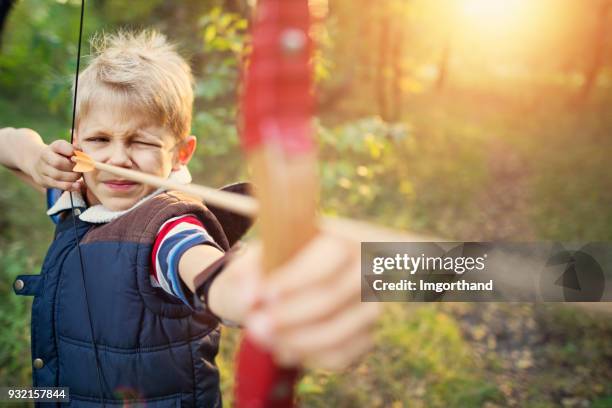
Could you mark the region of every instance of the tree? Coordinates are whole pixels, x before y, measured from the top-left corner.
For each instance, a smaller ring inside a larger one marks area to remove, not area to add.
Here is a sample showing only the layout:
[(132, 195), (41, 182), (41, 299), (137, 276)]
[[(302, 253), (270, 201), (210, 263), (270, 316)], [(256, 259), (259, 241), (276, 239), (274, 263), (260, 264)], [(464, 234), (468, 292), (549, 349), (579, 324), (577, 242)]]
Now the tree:
[(583, 102), (587, 100), (593, 88), (596, 84), (598, 76), (604, 64), (604, 58), (606, 49), (609, 25), (608, 21), (612, 7), (612, 1), (608, 0), (600, 0), (597, 10), (597, 24), (594, 30), (592, 39), (593, 49), (590, 62), (586, 67), (585, 76), (585, 80), (578, 96), (578, 101)]
[(0, 49), (2, 45), (2, 40), (5, 24), (8, 16), (13, 6), (16, 2), (16, 0), (0, 0)]
[(378, 110), (381, 117), (386, 120), (389, 118), (389, 111), (387, 95), (388, 81), (387, 70), (390, 51), (390, 16), (386, 13), (382, 13), (379, 24), (379, 31), (378, 58), (376, 72), (376, 80), (374, 84), (377, 97), (378, 106)]

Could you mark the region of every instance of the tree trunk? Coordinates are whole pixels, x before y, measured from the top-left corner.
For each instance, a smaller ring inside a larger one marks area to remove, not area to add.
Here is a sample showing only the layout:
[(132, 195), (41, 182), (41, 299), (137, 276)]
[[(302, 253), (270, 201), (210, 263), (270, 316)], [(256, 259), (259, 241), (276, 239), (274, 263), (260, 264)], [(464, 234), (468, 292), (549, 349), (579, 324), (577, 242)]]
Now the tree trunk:
[(0, 50), (2, 46), (2, 42), (4, 31), (6, 21), (11, 9), (16, 2), (16, 0), (0, 0)]
[(374, 84), (377, 97), (379, 115), (385, 120), (387, 120), (389, 115), (388, 112), (387, 87), (387, 69), (389, 49), (389, 17), (385, 14), (381, 19), (379, 38), (379, 48), (376, 80)]
[(224, 9), (230, 12), (238, 14), (245, 17), (249, 17), (249, 8), (247, 3), (243, 0), (225, 0), (225, 5)]
[[(365, 83), (365, 84), (369, 83), (373, 80), (376, 67), (375, 66), (375, 57), (372, 53), (372, 47), (367, 47), (359, 46), (358, 41), (351, 41), (351, 45), (358, 57), (358, 75), (357, 82)], [(359, 20), (358, 29), (354, 31), (353, 36), (362, 36), (367, 44), (375, 44), (374, 37), (376, 33), (375, 28), (375, 24), (372, 24), (372, 18), (373, 8), (370, 2), (366, 2), (361, 5), (363, 7), (362, 11), (359, 15)]]
[(400, 120), (403, 113), (403, 92), (402, 88), (403, 72), (403, 61), (404, 39), (404, 30), (402, 22), (397, 22), (394, 32), (392, 50), (392, 70), (393, 74), (392, 81), (392, 105), (393, 103), (392, 112), (393, 110), (392, 119), (395, 120)]
[(447, 80), (448, 72), (448, 67), (451, 49), (451, 35), (449, 31), (445, 39), (445, 43), (439, 63), (438, 68), (438, 75), (435, 87), (436, 91), (441, 92), (444, 88), (446, 84)]
[(590, 64), (586, 69), (585, 76), (585, 80), (578, 96), (578, 102), (585, 102), (589, 97), (593, 89), (596, 84), (599, 73), (603, 65), (606, 44), (606, 40), (608, 29), (608, 19), (610, 11), (612, 8), (612, 2), (608, 0), (600, 1), (600, 6), (598, 12), (599, 17), (596, 29), (594, 31), (594, 37), (592, 43), (594, 44), (594, 48)]

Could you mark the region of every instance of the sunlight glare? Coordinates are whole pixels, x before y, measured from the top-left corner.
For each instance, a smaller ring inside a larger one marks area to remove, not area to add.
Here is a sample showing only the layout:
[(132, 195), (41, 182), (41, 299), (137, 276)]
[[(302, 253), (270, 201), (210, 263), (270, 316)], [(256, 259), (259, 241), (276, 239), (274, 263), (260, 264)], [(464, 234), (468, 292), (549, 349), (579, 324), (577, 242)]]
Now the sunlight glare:
[(491, 24), (498, 24), (506, 22), (513, 19), (520, 13), (521, 9), (525, 4), (525, 0), (463, 0), (462, 11), (464, 16), (470, 19)]

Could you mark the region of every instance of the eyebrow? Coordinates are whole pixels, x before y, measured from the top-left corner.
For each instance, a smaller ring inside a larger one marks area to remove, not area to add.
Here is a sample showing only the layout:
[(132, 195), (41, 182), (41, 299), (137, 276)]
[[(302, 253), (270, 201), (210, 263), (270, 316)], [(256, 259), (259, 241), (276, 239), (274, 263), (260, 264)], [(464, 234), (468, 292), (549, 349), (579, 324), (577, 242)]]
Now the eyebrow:
[[(132, 138), (135, 136), (143, 136), (152, 139), (159, 140), (160, 137), (141, 129), (136, 129), (134, 130), (130, 130), (123, 132), (118, 136), (126, 138)], [(83, 137), (89, 137), (93, 135), (104, 135), (110, 137), (118, 134), (114, 132), (110, 132), (106, 129), (102, 128), (94, 128)]]

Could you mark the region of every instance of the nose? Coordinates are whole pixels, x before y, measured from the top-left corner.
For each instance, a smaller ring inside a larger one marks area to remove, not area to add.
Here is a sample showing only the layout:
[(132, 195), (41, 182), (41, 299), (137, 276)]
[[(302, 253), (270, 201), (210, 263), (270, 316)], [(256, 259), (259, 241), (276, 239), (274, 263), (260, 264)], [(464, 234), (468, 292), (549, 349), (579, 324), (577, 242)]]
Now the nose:
[(128, 153), (128, 149), (124, 144), (120, 143), (115, 143), (110, 156), (106, 163), (121, 167), (132, 167), (132, 162)]

